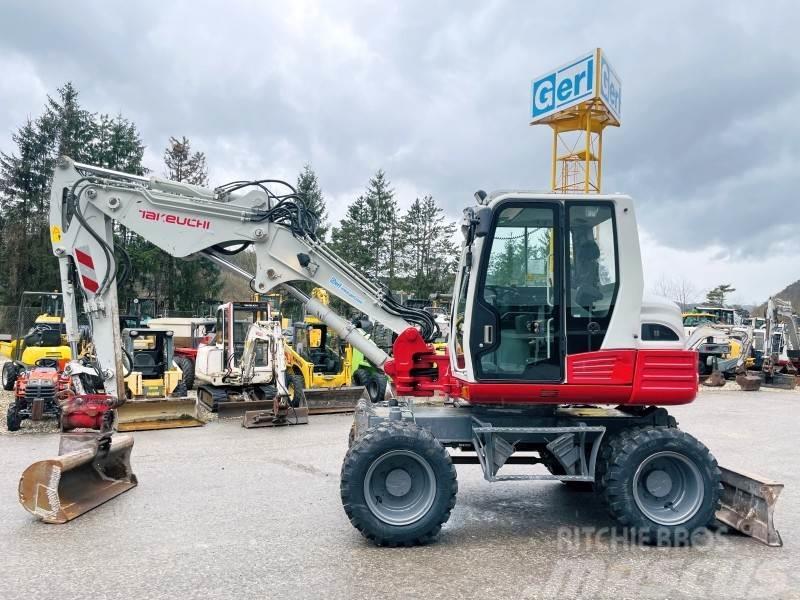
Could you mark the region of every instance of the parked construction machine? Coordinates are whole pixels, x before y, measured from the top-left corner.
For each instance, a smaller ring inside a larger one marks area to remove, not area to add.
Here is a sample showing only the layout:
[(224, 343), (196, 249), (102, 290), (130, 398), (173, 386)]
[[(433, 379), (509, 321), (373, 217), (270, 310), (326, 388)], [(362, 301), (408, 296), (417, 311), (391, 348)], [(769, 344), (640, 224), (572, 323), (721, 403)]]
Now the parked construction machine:
[(760, 364), (760, 368), (757, 372), (764, 386), (791, 389), (796, 388), (798, 369), (794, 362), (800, 362), (800, 335), (796, 327), (791, 303), (776, 297), (771, 297), (768, 301), (765, 314), (762, 353)]
[[(61, 293), (26, 291), (22, 294), (17, 311), (16, 330), (14, 334), (5, 334), (0, 337), (0, 354), (10, 359), (2, 365), (2, 388), (8, 391), (13, 389), (16, 380), (25, 370), (34, 366), (40, 359), (67, 360), (71, 358), (70, 348), (66, 343), (66, 330), (62, 313)], [(27, 316), (33, 309), (38, 313), (33, 319)]]
[(117, 425), (119, 431), (134, 431), (202, 426), (206, 423), (200, 418), (196, 398), (188, 396), (187, 378), (190, 373), (181, 369), (179, 360), (174, 356), (174, 336), (171, 330), (147, 328), (126, 328), (121, 331), (125, 372), (124, 382), (126, 402), (117, 408)]
[(8, 431), (12, 432), (20, 430), (23, 420), (40, 421), (46, 419), (60, 420), (61, 413), (60, 394), (69, 387), (69, 377), (63, 373), (63, 364), (58, 360), (51, 358), (39, 358), (31, 369), (26, 368), (18, 371), (12, 387), (14, 395), (13, 401), (9, 404), (6, 415), (6, 423)]
[[(218, 307), (214, 343), (198, 346), (194, 368), (194, 376), (197, 383), (197, 396), (200, 404), (224, 417), (245, 415), (245, 426), (248, 424), (247, 412), (274, 409), (276, 422), (281, 422), (291, 409), (292, 422), (298, 424), (307, 422), (308, 413), (302, 383), (286, 371), (285, 347), (280, 322), (272, 319), (270, 304), (265, 302), (229, 302)], [(287, 400), (281, 404), (281, 397)]]
[[(358, 272), (315, 236), (316, 220), (288, 183), (280, 194), (275, 181), (236, 182), (213, 190), (155, 178), (138, 177), (60, 159), (52, 184), (51, 221), (53, 248), (60, 263), (66, 301), (76, 280), (85, 292), (98, 352), (96, 370), (109, 394), (122, 400), (114, 276), (116, 269), (110, 226), (112, 219), (178, 258), (198, 254), (251, 278), (252, 287), (263, 294), (279, 286), (291, 294), (290, 281), (305, 280), (322, 287), (397, 334), (391, 358), (357, 328), (312, 297), (305, 308), (392, 377), (394, 398), (377, 406), (364, 401), (359, 407), (342, 467), (340, 489), (344, 509), (354, 528), (379, 545), (408, 545), (432, 541), (452, 513), (457, 489), (455, 463), (479, 464), (487, 481), (555, 480), (592, 483), (614, 519), (642, 540), (658, 543), (685, 543), (717, 519), (768, 544), (781, 544), (771, 519), (781, 485), (720, 468), (708, 448), (680, 428), (666, 408), (694, 401), (697, 391), (697, 353), (685, 348), (680, 312), (673, 302), (643, 299), (643, 276), (634, 204), (629, 196), (549, 194), (522, 191), (476, 192), (476, 204), (465, 209), (461, 227), (463, 237), (446, 354), (436, 353), (430, 342), (440, 334), (431, 314), (401, 305), (382, 284)], [(245, 273), (229, 261), (229, 255), (250, 246), (258, 259), (255, 274)], [(441, 406), (415, 406), (413, 399), (439, 393), (451, 401)], [(69, 472), (62, 472), (58, 490), (69, 481)], [(68, 315), (68, 335), (75, 340)], [(506, 474), (509, 464), (521, 470)]]
[[(294, 374), (300, 377), (305, 388), (307, 401), (318, 412), (333, 412), (352, 411), (365, 391), (373, 403), (384, 399), (387, 386), (386, 375), (368, 362), (360, 351), (345, 343), (321, 321), (312, 315), (307, 315), (303, 321), (294, 323), (291, 329), (291, 343), (287, 348), (287, 368)], [(324, 288), (314, 288), (310, 296), (325, 306), (329, 306), (329, 294)]]

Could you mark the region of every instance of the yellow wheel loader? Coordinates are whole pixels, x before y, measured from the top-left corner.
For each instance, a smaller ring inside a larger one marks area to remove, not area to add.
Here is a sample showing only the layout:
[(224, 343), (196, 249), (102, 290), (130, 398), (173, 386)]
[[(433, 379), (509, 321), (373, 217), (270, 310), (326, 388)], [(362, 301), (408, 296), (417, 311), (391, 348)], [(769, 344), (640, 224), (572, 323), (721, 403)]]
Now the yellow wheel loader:
[(174, 356), (174, 338), (172, 330), (143, 329), (122, 329), (125, 368), (127, 372), (124, 381), (127, 401), (117, 410), (118, 426), (119, 431), (130, 431), (203, 426), (205, 422), (199, 417), (196, 397), (188, 397), (186, 378), (188, 371), (180, 368), (182, 358)]
[(328, 326), (308, 316), (306, 321), (293, 324), (291, 345), (287, 347), (287, 370), (300, 377), (305, 388), (306, 399), (316, 412), (352, 412), (366, 390), (372, 402), (382, 400), (386, 390), (386, 376), (364, 361), (363, 355), (348, 344), (342, 343), (337, 335), (329, 330)]
[[(351, 412), (366, 389), (371, 402), (383, 400), (387, 385), (387, 377), (367, 361), (361, 352), (344, 342), (321, 321), (308, 314), (302, 322), (293, 323), (291, 330), (291, 345), (287, 347), (287, 369), (302, 379), (307, 400), (318, 412)], [(312, 288), (311, 297), (325, 307), (330, 305), (329, 293), (323, 288)]]

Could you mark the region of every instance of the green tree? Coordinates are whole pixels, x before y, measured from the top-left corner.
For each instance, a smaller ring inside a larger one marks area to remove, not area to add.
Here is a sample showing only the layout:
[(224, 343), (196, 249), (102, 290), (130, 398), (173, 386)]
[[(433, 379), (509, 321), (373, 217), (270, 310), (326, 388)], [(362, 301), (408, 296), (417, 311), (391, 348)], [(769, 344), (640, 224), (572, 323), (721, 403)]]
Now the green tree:
[(360, 270), (365, 272), (371, 270), (373, 255), (369, 247), (371, 226), (370, 213), (366, 200), (363, 196), (359, 196), (354, 202), (347, 207), (346, 215), (340, 222), (339, 226), (332, 229), (332, 247), (343, 259)]
[(169, 143), (164, 153), (164, 160), (166, 168), (166, 177), (171, 180), (205, 187), (208, 183), (208, 172), (205, 154), (201, 152), (192, 152), (190, 141), (183, 135), (180, 140), (175, 137), (170, 137)]
[[(184, 260), (178, 259), (160, 250), (144, 253), (154, 262), (161, 265), (161, 269), (153, 269), (159, 275), (151, 280), (157, 297), (162, 297), (168, 310), (191, 311), (199, 300), (216, 297), (222, 286), (218, 267), (205, 260)], [(208, 185), (208, 170), (205, 155), (201, 152), (192, 152), (190, 141), (183, 135), (181, 138), (171, 137), (164, 153), (164, 160), (167, 178), (174, 181), (203, 186)]]
[(55, 289), (59, 287), (58, 267), (51, 250), (48, 221), (50, 185), (54, 168), (59, 155), (66, 155), (76, 160), (96, 163), (134, 173), (142, 173), (141, 160), (144, 148), (134, 125), (120, 116), (112, 120), (105, 116), (98, 117), (80, 105), (77, 91), (71, 83), (65, 83), (53, 98), (49, 95), (41, 117), (29, 120), (11, 137), (16, 149), (10, 154), (0, 153), (0, 210), (3, 214), (4, 235), (0, 237), (0, 275), (5, 283), (0, 288), (0, 303), (16, 304), (23, 289)]
[(429, 194), (422, 199), (416, 198), (399, 222), (399, 245), (403, 250), (398, 257), (399, 266), (403, 274), (403, 287), (416, 298), (428, 298), (432, 293), (450, 292), (459, 254), (454, 241), (455, 223), (446, 222), (444, 212)]
[(309, 164), (305, 164), (297, 179), (296, 188), (298, 193), (304, 201), (307, 208), (315, 214), (318, 218), (317, 235), (321, 240), (326, 240), (330, 227), (328, 221), (328, 215), (325, 200), (320, 187), (316, 173)]
[(378, 170), (376, 174), (369, 181), (364, 198), (367, 208), (367, 215), (369, 222), (366, 241), (370, 254), (370, 260), (367, 270), (370, 275), (385, 282), (391, 289), (396, 282), (397, 270), (398, 226), (397, 204), (391, 184), (382, 170)]
[(706, 293), (706, 301), (711, 304), (719, 306), (725, 306), (725, 300), (727, 295), (737, 290), (729, 284), (720, 284)]

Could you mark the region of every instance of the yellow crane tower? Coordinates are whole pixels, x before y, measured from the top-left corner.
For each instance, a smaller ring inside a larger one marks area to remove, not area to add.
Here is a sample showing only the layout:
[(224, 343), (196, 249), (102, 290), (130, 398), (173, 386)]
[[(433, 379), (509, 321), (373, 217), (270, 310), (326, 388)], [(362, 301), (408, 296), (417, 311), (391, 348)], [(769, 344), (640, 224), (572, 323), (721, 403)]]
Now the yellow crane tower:
[(551, 181), (552, 191), (564, 193), (599, 193), (601, 189), (602, 171), (603, 130), (608, 126), (621, 126), (621, 83), (602, 49), (598, 48), (534, 79), (531, 86), (531, 125), (549, 125), (553, 131)]

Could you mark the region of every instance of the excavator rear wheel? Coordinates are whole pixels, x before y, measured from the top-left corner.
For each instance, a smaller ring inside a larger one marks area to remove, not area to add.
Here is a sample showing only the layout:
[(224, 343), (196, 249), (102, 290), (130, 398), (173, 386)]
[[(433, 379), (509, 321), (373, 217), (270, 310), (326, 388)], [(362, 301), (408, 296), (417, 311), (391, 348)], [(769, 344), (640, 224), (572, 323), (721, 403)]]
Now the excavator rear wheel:
[(446, 450), (428, 430), (408, 422), (384, 422), (369, 429), (353, 443), (346, 456), (342, 468), (340, 489), (344, 509), (351, 522), (364, 536), (380, 546), (409, 546), (428, 543), (434, 539), (448, 519), (455, 504), (457, 489), (456, 471)]
[(607, 505), (611, 516), (641, 542), (658, 545), (689, 545), (714, 522), (720, 500), (721, 474), (716, 461), (707, 448), (692, 436), (676, 428), (648, 426), (624, 430), (610, 439), (602, 454), (599, 467), (600, 487), (599, 493)]

